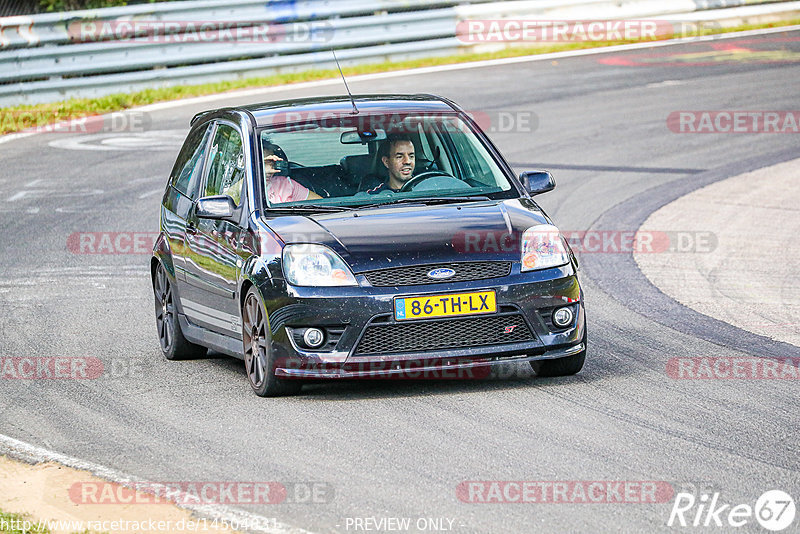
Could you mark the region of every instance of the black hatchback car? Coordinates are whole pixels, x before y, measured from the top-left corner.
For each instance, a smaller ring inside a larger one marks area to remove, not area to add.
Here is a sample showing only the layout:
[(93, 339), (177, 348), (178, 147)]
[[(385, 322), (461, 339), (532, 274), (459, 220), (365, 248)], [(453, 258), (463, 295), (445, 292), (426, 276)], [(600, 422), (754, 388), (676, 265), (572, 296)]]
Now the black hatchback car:
[(261, 397), (296, 393), (307, 379), (391, 377), (475, 376), (474, 371), (509, 362), (530, 362), (540, 377), (570, 375), (582, 370), (586, 352), (586, 322), (577, 262), (564, 238), (532, 197), (556, 187), (547, 171), (527, 172), (518, 178), (471, 116), (450, 101), (433, 95), (373, 95), (293, 100), (209, 111), (195, 116), (171, 174), (162, 200), (160, 230), (151, 264), (158, 335), (164, 355), (173, 360), (196, 357), (212, 349), (244, 360), (250, 386)]

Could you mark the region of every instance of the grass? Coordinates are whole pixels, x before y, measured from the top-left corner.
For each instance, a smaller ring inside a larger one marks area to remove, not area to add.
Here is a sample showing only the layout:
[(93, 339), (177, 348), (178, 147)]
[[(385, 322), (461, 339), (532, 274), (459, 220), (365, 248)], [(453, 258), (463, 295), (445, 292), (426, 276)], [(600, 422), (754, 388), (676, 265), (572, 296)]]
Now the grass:
[[(0, 511), (0, 534), (51, 534), (48, 528), (42, 524), (41, 528), (37, 523), (39, 523), (26, 514), (9, 513)], [(23, 522), (27, 521), (31, 526), (23, 531)]]
[[(47, 527), (47, 522), (34, 519), (28, 514), (8, 513), (0, 510), (0, 534), (51, 534), (51, 532)], [(80, 532), (75, 532), (72, 534), (98, 534), (97, 532), (86, 529)]]
[[(338, 77), (338, 70), (306, 70), (308, 71), (200, 84), (148, 89), (129, 93), (117, 93), (95, 98), (75, 98), (58, 102), (0, 108), (0, 135), (22, 130), (34, 124), (38, 126), (90, 115), (98, 115), (159, 102), (226, 92), (239, 89), (277, 86)], [(472, 53), (395, 62), (386, 62), (367, 64), (344, 68), (343, 72), (347, 76), (476, 61), (541, 54), (564, 51), (627, 44), (642, 41), (606, 41), (598, 42), (563, 43), (530, 47), (515, 46), (502, 49), (494, 52)], [(778, 27), (800, 24), (800, 19), (792, 19), (768, 24), (745, 25), (694, 32), (690, 36), (710, 35), (740, 31)], [(19, 120), (21, 114), (30, 114), (27, 121)]]

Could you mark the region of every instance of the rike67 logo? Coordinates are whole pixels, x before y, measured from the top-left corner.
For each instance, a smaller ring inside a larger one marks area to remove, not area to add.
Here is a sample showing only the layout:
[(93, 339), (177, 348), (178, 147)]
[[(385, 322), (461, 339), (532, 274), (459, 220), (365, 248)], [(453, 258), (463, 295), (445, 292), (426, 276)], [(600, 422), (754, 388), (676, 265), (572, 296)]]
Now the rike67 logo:
[(668, 526), (691, 527), (710, 527), (737, 528), (752, 524), (754, 519), (764, 529), (775, 532), (784, 530), (794, 522), (796, 511), (795, 502), (789, 494), (780, 490), (770, 490), (761, 495), (755, 502), (754, 507), (746, 503), (733, 505), (724, 501), (719, 492), (711, 494), (704, 492), (697, 496), (691, 493), (682, 492), (677, 494), (667, 523)]

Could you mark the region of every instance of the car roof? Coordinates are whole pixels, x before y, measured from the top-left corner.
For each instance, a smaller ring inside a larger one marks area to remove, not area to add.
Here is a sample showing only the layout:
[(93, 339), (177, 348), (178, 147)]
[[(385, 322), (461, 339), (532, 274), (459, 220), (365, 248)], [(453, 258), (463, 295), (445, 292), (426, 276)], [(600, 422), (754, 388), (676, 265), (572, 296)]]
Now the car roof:
[[(349, 95), (336, 95), (276, 101), (226, 108), (230, 111), (240, 110), (248, 112), (255, 120), (257, 128), (274, 124), (276, 117), (306, 117), (330, 115), (351, 115), (353, 110)], [(352, 95), (360, 114), (370, 114), (390, 112), (397, 113), (453, 112), (460, 111), (453, 103), (439, 96), (428, 94), (371, 94), (367, 95)], [(199, 117), (219, 110), (210, 110), (197, 114), (192, 120), (193, 124)]]

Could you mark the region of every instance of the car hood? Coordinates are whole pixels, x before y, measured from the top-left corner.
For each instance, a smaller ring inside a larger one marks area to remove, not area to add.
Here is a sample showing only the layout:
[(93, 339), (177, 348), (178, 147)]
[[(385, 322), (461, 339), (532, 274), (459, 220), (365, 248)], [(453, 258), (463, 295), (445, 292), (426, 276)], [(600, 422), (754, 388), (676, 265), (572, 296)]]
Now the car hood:
[(518, 261), (520, 256), (520, 237), (529, 226), (551, 223), (534, 202), (526, 199), (427, 206), (411, 205), (388, 206), (357, 211), (316, 214), (305, 216), (284, 216), (264, 221), (286, 244), (299, 243), (316, 243), (328, 246), (337, 252), (356, 273), (379, 269), (412, 265), (469, 261)]

